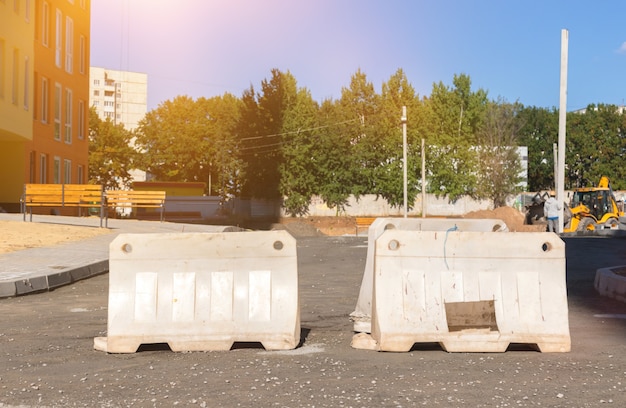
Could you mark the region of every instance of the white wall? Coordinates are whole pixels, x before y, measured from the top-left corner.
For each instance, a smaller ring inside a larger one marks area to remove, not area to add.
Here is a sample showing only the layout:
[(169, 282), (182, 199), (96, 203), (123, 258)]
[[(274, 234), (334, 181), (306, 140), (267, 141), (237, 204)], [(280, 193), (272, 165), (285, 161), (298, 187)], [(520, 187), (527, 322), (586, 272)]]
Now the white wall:
[[(461, 198), (454, 202), (445, 197), (438, 198), (434, 195), (426, 194), (426, 214), (429, 216), (459, 216), (474, 211), (492, 209), (492, 205), (491, 201), (484, 200), (480, 201), (465, 197)], [(391, 216), (403, 216), (403, 207), (391, 207), (386, 200), (380, 197), (377, 199), (375, 195), (365, 195), (356, 200), (351, 195), (344, 211), (338, 215), (357, 216), (376, 216), (380, 217)], [(333, 216), (337, 215), (336, 209), (331, 209), (318, 197), (313, 197), (309, 210), (308, 216)], [(408, 211), (408, 216), (417, 216), (421, 215), (422, 205), (421, 195), (416, 200), (413, 208)], [(287, 215), (283, 209), (283, 215)]]

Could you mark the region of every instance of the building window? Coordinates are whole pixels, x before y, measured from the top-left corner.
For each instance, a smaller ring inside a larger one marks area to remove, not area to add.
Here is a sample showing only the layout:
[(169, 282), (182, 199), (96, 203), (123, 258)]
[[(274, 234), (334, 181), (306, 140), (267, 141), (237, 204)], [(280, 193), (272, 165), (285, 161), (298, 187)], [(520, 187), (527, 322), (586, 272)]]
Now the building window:
[(49, 43), (49, 5), (45, 0), (42, 5), (42, 16), (41, 25), (42, 23), (41, 30), (42, 30), (41, 41), (43, 46), (48, 47)]
[(62, 15), (61, 11), (57, 9), (56, 12), (56, 18), (55, 23), (56, 21), (55, 32), (55, 62), (56, 66), (60, 68), (62, 65)]
[(78, 165), (80, 166), (77, 166), (77, 183), (80, 184), (84, 184), (84, 170), (82, 165)]
[(79, 100), (78, 105), (78, 138), (82, 140), (83, 138), (84, 140), (85, 130), (85, 103), (83, 100)]
[(48, 103), (49, 98), (48, 79), (46, 78), (42, 78), (41, 89), (41, 122), (48, 124), (49, 107)]
[(73, 42), (74, 38), (73, 33), (73, 21), (70, 17), (66, 17), (66, 23), (65, 46), (65, 70), (69, 73), (73, 73)]
[(41, 154), (40, 157), (39, 181), (39, 183), (45, 184), (47, 181), (47, 157), (45, 154)]
[(62, 108), (61, 104), (62, 98), (62, 89), (60, 84), (56, 83), (55, 85), (54, 104), (54, 140), (61, 140), (61, 114)]
[(82, 74), (86, 73), (85, 72), (85, 62), (86, 50), (85, 46), (86, 42), (85, 38), (82, 34), (80, 37), (79, 44), (79, 49), (80, 47), (79, 54), (80, 52), (79, 59), (80, 57), (79, 66), (79, 72)]
[(61, 160), (60, 158), (55, 156), (54, 158), (53, 169), (53, 183), (58, 184), (62, 183), (61, 182), (60, 178), (61, 176)]
[(70, 144), (72, 143), (72, 111), (73, 113), (72, 106), (72, 92), (70, 89), (66, 89), (65, 96), (66, 96), (65, 101), (66, 106), (65, 113), (65, 143)]
[(99, 86), (100, 84), (100, 80), (98, 79), (94, 79), (93, 83), (94, 83), (95, 86)]
[(4, 100), (4, 86), (5, 80), (4, 82), (5, 72), (5, 64), (6, 60), (5, 55), (5, 42), (1, 37), (0, 39), (0, 100)]
[(19, 50), (14, 47), (13, 54), (12, 80), (12, 103), (17, 106), (18, 101), (19, 69)]
[(71, 173), (71, 160), (64, 159), (64, 183), (69, 184), (72, 182)]
[[(39, 91), (40, 93), (39, 82), (39, 76), (37, 72), (34, 72), (33, 75), (33, 99), (32, 97), (33, 107), (32, 112), (34, 121), (38, 120), (37, 116), (38, 112), (38, 108), (41, 106), (40, 101), (40, 96)], [(32, 159), (30, 163), (34, 163), (34, 159)], [(35, 176), (31, 173), (31, 178)], [(35, 182), (31, 180), (30, 183)]]
[(99, 101), (95, 100), (94, 102), (93, 100), (93, 106), (99, 106)]
[(99, 96), (99, 90), (94, 90), (93, 93), (94, 96)]
[(30, 89), (29, 79), (30, 75), (29, 74), (29, 60), (28, 56), (25, 57), (24, 76), (24, 110), (28, 111), (29, 109), (30, 92), (29, 87)]

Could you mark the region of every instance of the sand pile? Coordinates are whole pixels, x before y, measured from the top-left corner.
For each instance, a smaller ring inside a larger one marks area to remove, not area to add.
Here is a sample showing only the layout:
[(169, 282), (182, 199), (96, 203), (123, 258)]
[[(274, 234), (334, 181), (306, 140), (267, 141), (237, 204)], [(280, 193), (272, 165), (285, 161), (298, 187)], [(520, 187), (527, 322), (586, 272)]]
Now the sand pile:
[(483, 210), (471, 212), (465, 215), (463, 218), (479, 219), (500, 219), (505, 222), (509, 230), (513, 232), (540, 232), (545, 231), (545, 225), (525, 225), (524, 222), (525, 217), (523, 213), (511, 207), (500, 207), (493, 210)]

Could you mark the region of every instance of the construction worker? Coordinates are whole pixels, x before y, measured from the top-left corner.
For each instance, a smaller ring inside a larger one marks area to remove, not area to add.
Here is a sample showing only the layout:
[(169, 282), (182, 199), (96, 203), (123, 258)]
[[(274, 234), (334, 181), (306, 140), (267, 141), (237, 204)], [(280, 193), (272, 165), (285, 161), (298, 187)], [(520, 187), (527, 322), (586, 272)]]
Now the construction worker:
[(558, 224), (559, 211), (561, 210), (561, 206), (556, 199), (554, 192), (550, 192), (550, 196), (544, 204), (544, 214), (547, 220), (548, 232), (558, 232)]

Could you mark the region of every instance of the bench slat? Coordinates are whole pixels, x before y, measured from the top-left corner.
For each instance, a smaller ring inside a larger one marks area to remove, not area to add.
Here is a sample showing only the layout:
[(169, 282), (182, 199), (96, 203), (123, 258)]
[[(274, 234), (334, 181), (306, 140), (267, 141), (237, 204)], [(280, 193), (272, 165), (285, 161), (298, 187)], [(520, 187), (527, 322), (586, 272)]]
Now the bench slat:
[(359, 228), (363, 227), (369, 227), (376, 219), (376, 217), (357, 217), (356, 220), (355, 235), (358, 236), (358, 234)]
[[(107, 208), (159, 208), (161, 221), (163, 221), (164, 215), (164, 205), (166, 197), (166, 191), (146, 191), (124, 190), (110, 190), (105, 193), (106, 205)], [(107, 222), (108, 220), (108, 213), (107, 215)]]
[(25, 222), (26, 214), (30, 208), (30, 221), (32, 221), (32, 207), (64, 207), (93, 208), (100, 207), (100, 226), (102, 226), (104, 198), (103, 195), (104, 190), (102, 185), (85, 184), (35, 184), (29, 183), (24, 185), (24, 193), (21, 200)]

